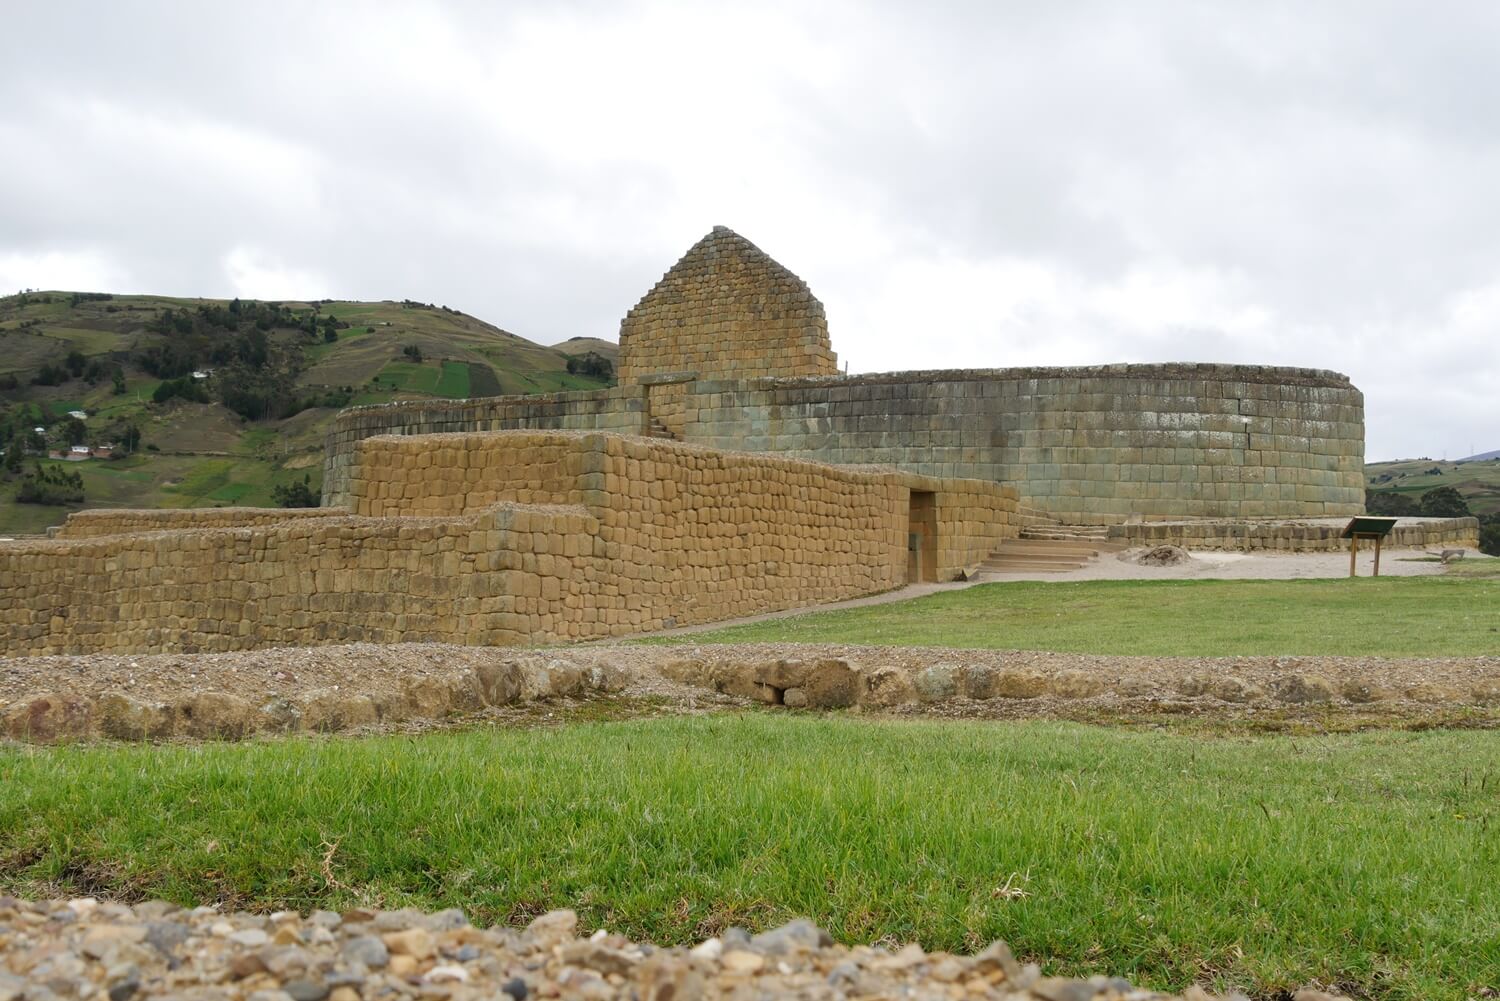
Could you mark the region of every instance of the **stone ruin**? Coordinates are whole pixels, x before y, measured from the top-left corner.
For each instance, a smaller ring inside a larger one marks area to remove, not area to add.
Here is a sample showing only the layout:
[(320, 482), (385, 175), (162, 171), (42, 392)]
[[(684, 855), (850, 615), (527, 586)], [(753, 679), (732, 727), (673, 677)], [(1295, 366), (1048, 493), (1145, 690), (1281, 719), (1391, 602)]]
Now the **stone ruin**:
[(924, 476), (990, 481), (1015, 487), (1025, 505), (1059, 521), (1096, 525), (1183, 518), (1247, 519), (1343, 516), (1363, 513), (1364, 398), (1343, 374), (1311, 369), (1187, 363), (904, 372), (846, 377), (839, 374), (823, 308), (807, 285), (744, 238), (718, 226), (673, 266), (621, 321), (619, 386), (606, 390), (456, 401), (421, 401), (352, 408), (341, 415), (325, 449), (324, 501), (333, 507), (348, 504), (351, 465), (359, 441), (374, 435), (515, 429), (587, 430), (667, 437), (720, 449), (763, 452), (827, 463), (888, 465)]
[(1138, 529), (1159, 519), (1246, 519), (1355, 514), (1362, 510), (1363, 398), (1343, 375), (1299, 369), (1187, 364), (839, 375), (822, 306), (803, 282), (743, 238), (720, 226), (691, 248), (621, 323), (620, 385), (601, 391), (351, 408), (341, 414), (325, 448), (324, 508), (313, 510), (92, 511), (75, 514), (50, 538), (0, 546), (0, 651), (10, 654), (232, 650), (363, 641), (520, 645), (612, 637), (864, 596), (916, 581), (952, 580), (972, 573), (998, 545), (1040, 519)]

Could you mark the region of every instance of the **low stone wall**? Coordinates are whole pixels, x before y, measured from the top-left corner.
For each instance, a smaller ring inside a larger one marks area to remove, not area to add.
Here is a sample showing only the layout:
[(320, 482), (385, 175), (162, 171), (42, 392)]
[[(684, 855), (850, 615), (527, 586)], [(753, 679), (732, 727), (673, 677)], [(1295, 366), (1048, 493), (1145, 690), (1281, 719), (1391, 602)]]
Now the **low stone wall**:
[(259, 526), (285, 523), (294, 520), (339, 517), (347, 512), (330, 509), (202, 508), (198, 509), (104, 509), (80, 511), (70, 514), (63, 524), (50, 533), (52, 537), (72, 539), (127, 533)]
[[(1192, 550), (1319, 552), (1346, 551), (1350, 542), (1341, 536), (1347, 519), (1317, 521), (1288, 521), (1214, 520), (1158, 522), (1111, 526), (1109, 539), (1135, 546), (1175, 545)], [(1402, 518), (1382, 543), (1383, 548), (1455, 548), (1478, 549), (1479, 524), (1477, 518)], [(1362, 541), (1361, 549), (1369, 549), (1372, 544)]]
[[(513, 432), (425, 437), (392, 436), (365, 441), (351, 489), (356, 508), (388, 515), (407, 503), (424, 513), (441, 501), (443, 517), (292, 515), (266, 525), (19, 542), (0, 548), (0, 576), (12, 583), (0, 595), (0, 650), (9, 653), (216, 651), (354, 641), (508, 645), (606, 637), (834, 601), (885, 591), (905, 583), (910, 490), (931, 490), (951, 523), (940, 521), (937, 548), (951, 577), (1015, 532), (1015, 492), (994, 484), (932, 480), (890, 470), (855, 469), (605, 434)], [(519, 497), (580, 501), (575, 504), (521, 504)]]

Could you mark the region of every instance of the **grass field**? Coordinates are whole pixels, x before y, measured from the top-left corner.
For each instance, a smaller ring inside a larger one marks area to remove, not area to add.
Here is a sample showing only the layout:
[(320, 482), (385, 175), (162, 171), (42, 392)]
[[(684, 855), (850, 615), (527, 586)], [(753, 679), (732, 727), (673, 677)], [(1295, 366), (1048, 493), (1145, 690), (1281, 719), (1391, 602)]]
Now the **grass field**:
[(1368, 464), (1365, 468), (1366, 484), (1372, 489), (1393, 491), (1415, 497), (1437, 487), (1455, 487), (1463, 496), (1474, 514), (1500, 514), (1500, 459), (1465, 462), (1427, 459)]
[(470, 378), (469, 367), (466, 363), (443, 360), (441, 364), (441, 374), (433, 391), (435, 395), (452, 399), (464, 399), (470, 396)]
[[(1001, 582), (881, 605), (808, 614), (647, 641), (669, 643), (826, 642), (905, 646), (939, 646), (1175, 656), (1285, 655), (1500, 655), (1500, 579), (1389, 578), (1352, 580)], [(1477, 577), (1489, 567), (1474, 559), (1471, 572)]]
[(754, 714), (369, 739), (120, 748), (0, 750), (0, 892), (94, 894), (273, 909), (356, 904), (462, 906), (478, 921), (521, 921), (549, 907), (575, 906), (592, 926), (668, 943), (690, 943), (734, 923), (759, 928), (807, 914), (843, 941), (917, 940), (929, 948), (972, 950), (1000, 937), (1053, 972), (1111, 972), (1166, 989), (1201, 980), (1267, 997), (1314, 980), (1373, 998), (1460, 999), (1500, 980), (1500, 738), (1486, 732), (1377, 733), (1328, 739), (1202, 739), (1059, 724), (891, 723)]

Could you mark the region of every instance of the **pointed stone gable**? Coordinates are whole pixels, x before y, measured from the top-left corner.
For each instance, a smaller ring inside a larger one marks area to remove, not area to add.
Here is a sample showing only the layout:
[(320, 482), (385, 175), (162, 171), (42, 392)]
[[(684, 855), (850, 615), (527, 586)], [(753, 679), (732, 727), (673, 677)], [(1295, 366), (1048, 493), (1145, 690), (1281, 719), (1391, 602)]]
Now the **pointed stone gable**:
[(688, 252), (622, 320), (620, 334), (619, 382), (623, 385), (637, 384), (654, 376), (691, 373), (702, 379), (819, 376), (838, 374), (837, 360), (831, 346), (823, 307), (805, 283), (746, 239), (724, 226), (717, 226)]

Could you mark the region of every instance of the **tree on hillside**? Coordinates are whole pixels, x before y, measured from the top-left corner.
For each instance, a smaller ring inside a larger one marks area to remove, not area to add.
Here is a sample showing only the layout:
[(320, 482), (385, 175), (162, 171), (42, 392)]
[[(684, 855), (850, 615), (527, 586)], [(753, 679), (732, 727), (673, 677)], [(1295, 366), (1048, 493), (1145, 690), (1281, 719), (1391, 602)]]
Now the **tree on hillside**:
[(1455, 518), (1472, 517), (1472, 513), (1461, 493), (1455, 487), (1438, 487), (1424, 493), (1421, 498), (1419, 513), (1424, 517)]
[(64, 435), (69, 445), (87, 444), (88, 434), (87, 428), (83, 421), (70, 416), (63, 426)]
[(1420, 510), (1420, 502), (1412, 496), (1394, 491), (1366, 490), (1366, 510), (1370, 515), (1390, 517), (1416, 517)]
[(1481, 519), (1480, 536), (1479, 540), (1480, 550), (1487, 555), (1500, 557), (1500, 513), (1485, 516)]
[(299, 482), (295, 481), (287, 486), (278, 485), (273, 488), (272, 495), (274, 503), (283, 508), (314, 508), (320, 506), (320, 499), (310, 486), (310, 474), (305, 474), (303, 480)]

